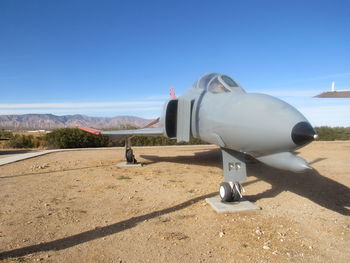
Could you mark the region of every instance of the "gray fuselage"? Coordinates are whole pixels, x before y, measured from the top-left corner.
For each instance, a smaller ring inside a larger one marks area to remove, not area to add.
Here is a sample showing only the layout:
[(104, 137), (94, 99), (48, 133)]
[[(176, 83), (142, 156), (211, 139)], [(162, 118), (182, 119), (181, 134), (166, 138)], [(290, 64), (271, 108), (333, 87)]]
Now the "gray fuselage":
[[(193, 87), (188, 90), (179, 99), (183, 98), (193, 102), (192, 112), (191, 131), (192, 136), (217, 145), (221, 147), (231, 149), (257, 157), (281, 152), (292, 151), (311, 141), (316, 134), (306, 118), (296, 109), (287, 103), (277, 98), (268, 95), (255, 93), (246, 93), (237, 83), (237, 87), (230, 87), (230, 91), (224, 92), (211, 92), (209, 88), (211, 79), (215, 78), (220, 74), (207, 74), (195, 83)], [(295, 127), (300, 123), (306, 126), (300, 132), (306, 132), (305, 137), (298, 141), (293, 140), (293, 131), (296, 132)], [(207, 81), (200, 81), (207, 76)]]

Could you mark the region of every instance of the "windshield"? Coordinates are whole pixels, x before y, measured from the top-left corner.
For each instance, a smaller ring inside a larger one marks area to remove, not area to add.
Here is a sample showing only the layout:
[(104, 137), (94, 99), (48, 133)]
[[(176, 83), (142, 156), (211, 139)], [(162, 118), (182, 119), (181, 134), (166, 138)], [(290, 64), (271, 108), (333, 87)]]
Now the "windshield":
[(225, 75), (222, 75), (221, 78), (228, 86), (233, 87), (238, 87), (238, 85), (234, 80), (229, 77)]
[(212, 74), (207, 74), (200, 78), (196, 83), (196, 87), (202, 89), (207, 89), (207, 86), (211, 79), (217, 74), (213, 73), (210, 73)]
[(233, 93), (241, 92), (245, 93), (245, 91), (231, 78), (229, 76), (215, 73), (207, 73), (196, 81), (193, 86), (198, 89), (202, 89), (214, 94), (226, 93), (235, 92)]
[(225, 85), (220, 81), (218, 77), (216, 77), (210, 82), (208, 87), (208, 91), (212, 93), (224, 93), (231, 92), (231, 90), (229, 88), (225, 87)]

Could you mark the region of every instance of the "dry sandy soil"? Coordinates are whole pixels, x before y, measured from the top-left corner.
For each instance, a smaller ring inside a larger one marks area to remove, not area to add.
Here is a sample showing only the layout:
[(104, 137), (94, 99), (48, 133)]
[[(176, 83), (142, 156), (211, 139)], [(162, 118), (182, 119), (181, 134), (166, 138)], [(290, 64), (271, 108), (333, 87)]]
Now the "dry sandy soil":
[(94, 150), (56, 153), (10, 164), (0, 167), (0, 262), (227, 262), (350, 262), (350, 142), (316, 142), (300, 150), (300, 155), (310, 162), (315, 169), (301, 175), (273, 169), (258, 163), (248, 165), (249, 179), (244, 183), (247, 199), (261, 206), (263, 210), (231, 214), (217, 214), (204, 200), (208, 197), (217, 196), (218, 186), (222, 180), (220, 153), (216, 147), (208, 146), (141, 148), (135, 149), (137, 158), (144, 163), (144, 167), (118, 168), (115, 163), (123, 159), (123, 150)]

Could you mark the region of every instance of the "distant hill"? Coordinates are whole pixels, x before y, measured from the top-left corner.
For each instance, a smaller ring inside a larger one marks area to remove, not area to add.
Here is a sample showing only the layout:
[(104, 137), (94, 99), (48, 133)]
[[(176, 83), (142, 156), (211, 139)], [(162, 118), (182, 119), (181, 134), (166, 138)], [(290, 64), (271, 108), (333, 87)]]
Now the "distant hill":
[(151, 120), (132, 116), (103, 117), (91, 117), (84, 115), (72, 115), (58, 116), (51, 114), (26, 114), (22, 115), (0, 115), (0, 129), (12, 130), (16, 131), (21, 130), (52, 130), (57, 128), (70, 127), (74, 127), (78, 125), (88, 127), (100, 129), (103, 128), (114, 128), (121, 127), (126, 125), (130, 125), (140, 127), (147, 125)]

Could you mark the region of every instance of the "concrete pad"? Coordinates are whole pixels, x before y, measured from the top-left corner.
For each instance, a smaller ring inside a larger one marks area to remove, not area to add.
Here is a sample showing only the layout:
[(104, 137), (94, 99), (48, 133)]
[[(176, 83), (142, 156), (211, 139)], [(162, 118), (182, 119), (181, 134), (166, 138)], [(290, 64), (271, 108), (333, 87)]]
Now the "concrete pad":
[(222, 202), (220, 198), (205, 198), (206, 202), (211, 205), (212, 208), (218, 213), (231, 213), (245, 211), (257, 210), (261, 210), (261, 207), (258, 206), (248, 201), (249, 200), (241, 199), (240, 201), (234, 202)]
[(130, 164), (126, 162), (122, 162), (115, 164), (119, 167), (141, 167), (142, 165), (142, 163)]

